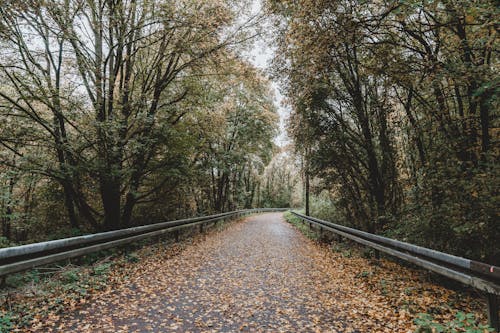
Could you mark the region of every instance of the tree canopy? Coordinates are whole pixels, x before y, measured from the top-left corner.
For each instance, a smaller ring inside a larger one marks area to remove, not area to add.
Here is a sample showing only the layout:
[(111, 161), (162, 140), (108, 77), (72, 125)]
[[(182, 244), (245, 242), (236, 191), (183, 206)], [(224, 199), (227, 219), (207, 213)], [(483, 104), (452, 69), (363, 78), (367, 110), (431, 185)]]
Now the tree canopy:
[(299, 153), (310, 161), (312, 174), (320, 180), (317, 190), (327, 189), (343, 222), (374, 232), (384, 232), (441, 250), (497, 263), (500, 253), (496, 243), (500, 235), (498, 220), (498, 137), (498, 7), (494, 1), (424, 1), (420, 0), (398, 1), (270, 1), (266, 4), (276, 23), (278, 52), (274, 64), (275, 75), (280, 78), (292, 109), (289, 128)]
[[(303, 205), (313, 215), (452, 253), (498, 264), (500, 229), (498, 222), (499, 131), (498, 18), (500, 13), (495, 1), (435, 0), (340, 1), (314, 0), (263, 1), (264, 14), (250, 14), (251, 0), (156, 0), (38, 0), (20, 1), (3, 0), (0, 9), (0, 209), (3, 239), (8, 243), (119, 228), (173, 218), (221, 212), (240, 208)], [(288, 129), (293, 148), (275, 145), (279, 119), (269, 77), (249, 61), (245, 53), (262, 31), (264, 18), (275, 24), (267, 29), (276, 48), (270, 78), (280, 85), (290, 110)]]
[(15, 241), (19, 230), (36, 238), (37, 233), (49, 234), (66, 225), (79, 230), (109, 230), (170, 217), (186, 216), (253, 206), (256, 184), (273, 151), (277, 117), (268, 82), (264, 75), (240, 56), (238, 51), (255, 33), (256, 17), (241, 19), (235, 14), (242, 2), (205, 0), (155, 1), (128, 0), (124, 1), (85, 0), (71, 1), (34, 0), (22, 2), (4, 0), (0, 9), (0, 164), (0, 205), (4, 237)]

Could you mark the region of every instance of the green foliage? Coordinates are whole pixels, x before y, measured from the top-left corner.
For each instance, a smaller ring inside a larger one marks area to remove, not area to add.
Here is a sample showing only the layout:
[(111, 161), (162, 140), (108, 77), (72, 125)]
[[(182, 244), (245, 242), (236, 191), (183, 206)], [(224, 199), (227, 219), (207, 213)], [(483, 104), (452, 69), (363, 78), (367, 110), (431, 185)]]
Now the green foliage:
[(94, 274), (99, 276), (107, 274), (109, 270), (112, 265), (112, 263), (103, 263), (105, 264), (101, 264), (94, 267), (93, 270)]
[(294, 207), (296, 200), (294, 197), (295, 191), (297, 190), (296, 186), (298, 182), (298, 175), (294, 167), (293, 157), (281, 152), (276, 154), (264, 172), (262, 183), (260, 184), (258, 197), (259, 201), (256, 205), (260, 207), (281, 208), (285, 208)]
[(62, 274), (62, 278), (64, 282), (64, 283), (71, 284), (72, 284), (79, 281), (80, 278), (76, 269), (72, 270), (66, 271)]
[(14, 242), (13, 242), (6, 237), (0, 236), (0, 248), (9, 247), (19, 245)]
[(414, 333), (456, 333), (460, 332), (473, 333), (480, 333), (493, 332), (494, 330), (486, 325), (478, 324), (473, 313), (469, 313), (457, 312), (454, 319), (448, 323), (442, 324), (435, 322), (432, 315), (425, 313), (420, 313), (418, 317), (414, 321), (418, 328)]
[(311, 215), (320, 219), (327, 220), (336, 223), (343, 223), (342, 219), (342, 215), (338, 212), (337, 208), (332, 200), (332, 196), (326, 191), (322, 191), (317, 195), (310, 195), (310, 209)]
[(293, 225), (301, 232), (309, 238), (315, 240), (317, 240), (319, 237), (318, 233), (317, 233), (310, 228), (308, 223), (303, 222), (300, 218), (292, 214), (292, 213), (288, 211), (283, 214), (286, 221)]
[(2, 311), (0, 315), (0, 331), (1, 333), (5, 333), (10, 332), (10, 331), (13, 327), (12, 319), (12, 315), (11, 313)]
[(48, 240), (54, 240), (63, 238), (80, 236), (86, 234), (82, 230), (78, 228), (73, 228), (64, 226), (59, 228), (55, 231), (45, 236), (47, 241)]
[(341, 253), (343, 257), (347, 258), (351, 258), (353, 255), (352, 251), (351, 249), (347, 249), (341, 252)]
[(303, 157), (318, 190), (330, 193), (329, 201), (313, 199), (311, 213), (326, 219), (473, 259), (499, 265), (500, 251), (496, 243), (500, 236), (500, 226), (498, 222), (499, 138), (498, 58), (491, 46), (498, 44), (498, 38), (489, 31), (499, 10), (494, 1), (406, 1), (379, 3), (371, 1), (324, 1), (302, 0), (299, 7), (295, 1), (268, 1), (271, 13), (276, 16), (278, 52), (274, 64), (275, 74), (283, 80), (285, 92), (292, 110), (288, 127), (298, 155)]
[[(419, 230), (415, 234), (415, 241), (437, 249), (467, 257), (498, 264), (500, 252), (496, 243), (500, 236), (500, 229), (496, 220), (496, 215), (498, 199), (498, 194), (494, 184), (488, 180), (490, 177), (497, 178), (500, 173), (500, 168), (496, 166), (488, 167), (488, 172), (479, 168), (465, 170), (460, 167), (460, 161), (455, 165), (450, 164), (441, 166), (434, 172), (429, 174), (420, 193), (419, 203), (414, 206), (420, 218), (427, 222), (419, 224)], [(442, 239), (448, 239), (444, 243)]]
[(362, 271), (362, 272), (357, 274), (356, 277), (359, 278), (369, 278), (372, 274), (373, 276), (372, 272), (366, 271)]
[(127, 253), (126, 256), (125, 255), (127, 261), (131, 263), (135, 263), (139, 261), (140, 260), (138, 256), (136, 255), (138, 254), (132, 253)]
[(41, 281), (41, 276), (39, 270), (35, 269), (26, 272), (13, 274), (6, 277), (6, 286), (10, 286), (15, 288), (20, 287), (28, 283), (37, 283)]
[(303, 223), (301, 219), (295, 215), (290, 212), (291, 211), (286, 211), (283, 215), (286, 221), (294, 225), (298, 225)]

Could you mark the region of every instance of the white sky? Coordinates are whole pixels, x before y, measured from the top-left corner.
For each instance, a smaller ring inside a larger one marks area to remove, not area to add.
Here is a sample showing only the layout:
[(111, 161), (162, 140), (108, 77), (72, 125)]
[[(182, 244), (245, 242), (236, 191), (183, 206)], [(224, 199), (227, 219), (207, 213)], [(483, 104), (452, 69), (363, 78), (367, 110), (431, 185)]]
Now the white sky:
[[(279, 133), (274, 142), (279, 146), (285, 146), (288, 140), (286, 133), (285, 126), (286, 120), (290, 112), (283, 103), (284, 99), (279, 90), (279, 84), (276, 82), (270, 79), (269, 71), (270, 63), (274, 55), (274, 51), (271, 46), (271, 39), (264, 35), (255, 40), (254, 44), (250, 51), (243, 55), (253, 64), (258, 68), (264, 71), (271, 82), (274, 98), (274, 103), (277, 109), (280, 118)], [(254, 0), (252, 11), (254, 14), (261, 10), (261, 0)], [(269, 30), (268, 28), (263, 30)]]

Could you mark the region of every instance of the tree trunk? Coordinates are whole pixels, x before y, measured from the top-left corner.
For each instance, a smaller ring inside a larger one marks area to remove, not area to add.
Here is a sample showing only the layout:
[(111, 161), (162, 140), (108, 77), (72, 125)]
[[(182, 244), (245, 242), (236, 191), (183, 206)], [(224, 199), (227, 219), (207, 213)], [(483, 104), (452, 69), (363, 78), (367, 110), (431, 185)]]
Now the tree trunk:
[(79, 227), (75, 209), (73, 194), (72, 186), (70, 182), (66, 180), (63, 182), (64, 200), (66, 209), (70, 223), (70, 224), (72, 228), (77, 228)]
[(104, 230), (113, 230), (117, 229), (121, 226), (120, 211), (120, 187), (119, 182), (115, 179), (105, 179), (105, 175), (101, 181), (101, 196), (103, 205), (104, 213)]
[(309, 156), (306, 156), (305, 167), (304, 173), (305, 179), (305, 215), (309, 216), (310, 214), (310, 183), (309, 166), (309, 162), (308, 160)]
[(8, 195), (7, 199), (5, 203), (5, 210), (4, 214), (5, 214), (2, 219), (2, 228), (3, 236), (10, 240), (11, 238), (11, 228), (12, 212), (13, 214), (12, 207), (12, 199), (15, 181), (13, 178), (10, 178), (9, 183)]

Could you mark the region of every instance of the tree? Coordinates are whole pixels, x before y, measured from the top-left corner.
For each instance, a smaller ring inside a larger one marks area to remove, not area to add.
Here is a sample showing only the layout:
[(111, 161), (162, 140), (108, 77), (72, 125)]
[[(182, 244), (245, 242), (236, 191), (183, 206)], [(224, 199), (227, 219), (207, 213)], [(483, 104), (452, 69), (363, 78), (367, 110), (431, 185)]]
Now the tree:
[[(210, 97), (214, 99), (214, 104), (208, 104), (203, 110), (203, 114), (198, 119), (202, 131), (206, 135), (203, 139), (203, 146), (198, 148), (200, 175), (205, 184), (205, 197), (210, 198), (210, 206), (217, 212), (239, 208), (252, 208), (255, 198), (256, 190), (259, 185), (259, 177), (268, 163), (273, 152), (273, 145), (272, 140), (276, 133), (276, 126), (277, 118), (276, 111), (269, 94), (269, 84), (262, 75), (243, 62), (237, 61), (234, 74), (216, 83), (219, 89), (211, 89), (216, 93)], [(212, 113), (208, 111), (207, 107), (212, 109)], [(208, 127), (214, 130), (209, 132)]]
[[(1, 137), (1, 144), (23, 160), (21, 167), (57, 181), (63, 189), (67, 214), (72, 226), (76, 227), (83, 221), (97, 229), (112, 229), (129, 225), (135, 205), (148, 200), (169, 180), (169, 176), (154, 180), (150, 177), (156, 170), (169, 166), (172, 162), (163, 154), (169, 145), (167, 133), (178, 125), (187, 112), (175, 106), (189, 95), (194, 76), (211, 70), (224, 49), (236, 45), (247, 38), (243, 30), (250, 24), (246, 22), (239, 27), (230, 29), (234, 22), (230, 4), (222, 1), (179, 1), (174, 3), (163, 1), (42, 1), (34, 0), (23, 3), (7, 2), (0, 10), (2, 25), (0, 37), (8, 53), (3, 54), (0, 75), (4, 83), (0, 90), (1, 116), (9, 122), (19, 121), (20, 128), (14, 140), (21, 144), (16, 147), (12, 145), (13, 135)], [(44, 148), (43, 153), (35, 156), (25, 149), (31, 144)]]
[(295, 156), (291, 153), (287, 147), (283, 147), (274, 155), (272, 160), (266, 168), (259, 188), (259, 207), (284, 207), (282, 208), (296, 207), (301, 200), (295, 197), (297, 194), (297, 185), (299, 184), (300, 176), (297, 171)]
[[(494, 1), (389, 1), (385, 2), (331, 1), (306, 1), (298, 3), (293, 1), (267, 1), (267, 9), (276, 17), (277, 41), (280, 51), (275, 61), (275, 73), (281, 78), (293, 110), (290, 129), (298, 147), (311, 145), (310, 163), (313, 175), (322, 179), (337, 196), (336, 208), (343, 213), (345, 223), (353, 223), (367, 230), (397, 235), (427, 246), (495, 263), (499, 255), (493, 241), (500, 233), (500, 226), (495, 222), (493, 203), (497, 191), (483, 177), (498, 179), (499, 170), (494, 161), (498, 159), (496, 117), (498, 110), (498, 58), (493, 51), (498, 43), (495, 19), (496, 7)], [(312, 136), (303, 135), (306, 128), (313, 132)]]
[[(306, 8), (315, 7), (311, 10), (295, 8), (290, 11), (285, 11), (295, 19), (310, 23), (299, 26), (291, 26), (293, 33), (284, 34), (284, 39), (280, 40), (281, 49), (292, 61), (286, 67), (277, 62), (276, 71), (288, 76), (288, 94), (293, 104), (295, 112), (302, 115), (291, 118), (299, 123), (293, 125), (297, 139), (311, 141), (313, 145), (306, 165), (311, 163), (311, 169), (321, 170), (331, 172), (330, 166), (334, 166), (335, 177), (342, 185), (342, 192), (354, 199), (361, 195), (365, 202), (349, 208), (354, 211), (355, 219), (368, 230), (374, 231), (382, 227), (387, 214), (396, 213), (399, 189), (396, 183), (395, 162), (389, 130), (387, 124), (389, 113), (389, 102), (384, 96), (387, 90), (386, 84), (358, 65), (364, 57), (362, 27), (355, 21), (356, 8), (352, 5), (334, 2), (321, 5), (307, 3)], [(322, 10), (326, 12), (342, 12), (330, 20), (326, 19)], [(306, 135), (302, 134), (308, 127), (310, 134)]]

